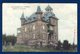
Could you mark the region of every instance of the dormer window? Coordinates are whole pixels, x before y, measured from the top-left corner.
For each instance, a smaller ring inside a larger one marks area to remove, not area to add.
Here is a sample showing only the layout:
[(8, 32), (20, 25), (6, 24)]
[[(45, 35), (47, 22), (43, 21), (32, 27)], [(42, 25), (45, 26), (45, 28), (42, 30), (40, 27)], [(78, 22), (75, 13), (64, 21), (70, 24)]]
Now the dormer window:
[(35, 17), (32, 18), (35, 19)]
[(31, 18), (28, 18), (29, 21), (31, 21)]

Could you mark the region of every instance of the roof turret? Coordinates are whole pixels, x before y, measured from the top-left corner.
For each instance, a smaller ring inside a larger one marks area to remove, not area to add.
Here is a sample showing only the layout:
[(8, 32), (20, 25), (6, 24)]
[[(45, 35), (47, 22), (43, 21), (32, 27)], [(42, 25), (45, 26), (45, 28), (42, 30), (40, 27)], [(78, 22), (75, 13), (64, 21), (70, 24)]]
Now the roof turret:
[(37, 8), (37, 12), (41, 12), (41, 9), (39, 5)]
[(24, 14), (23, 12), (21, 18), (25, 18), (24, 15)]
[(46, 11), (50, 11), (53, 10), (49, 5), (45, 8)]

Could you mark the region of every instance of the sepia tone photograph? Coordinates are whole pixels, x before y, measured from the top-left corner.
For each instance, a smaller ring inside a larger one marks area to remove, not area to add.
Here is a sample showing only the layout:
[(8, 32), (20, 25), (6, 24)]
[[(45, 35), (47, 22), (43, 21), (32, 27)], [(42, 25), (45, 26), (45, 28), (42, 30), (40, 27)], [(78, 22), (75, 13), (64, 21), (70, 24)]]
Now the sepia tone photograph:
[(2, 6), (2, 52), (77, 52), (77, 3), (3, 3)]

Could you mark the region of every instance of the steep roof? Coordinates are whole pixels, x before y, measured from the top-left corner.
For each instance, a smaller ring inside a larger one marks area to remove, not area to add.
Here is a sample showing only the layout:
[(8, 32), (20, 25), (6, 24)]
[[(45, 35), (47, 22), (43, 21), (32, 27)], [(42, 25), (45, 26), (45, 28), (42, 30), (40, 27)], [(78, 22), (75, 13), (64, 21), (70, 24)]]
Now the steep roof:
[(28, 18), (32, 18), (38, 16), (34, 13)]
[(41, 12), (41, 9), (39, 5), (37, 8), (37, 12)]
[(49, 5), (45, 8), (46, 11), (50, 11), (53, 10)]
[(31, 16), (26, 19), (26, 23), (28, 23), (36, 20), (37, 15), (36, 15), (34, 12)]
[(25, 18), (24, 15), (24, 14), (23, 12), (21, 18)]
[[(44, 12), (44, 14), (42, 16), (42, 20), (46, 22), (49, 22), (49, 17), (55, 17), (55, 14), (51, 12)], [(38, 14), (34, 13), (32, 14), (31, 15), (31, 16), (26, 18), (26, 23), (29, 23), (37, 20), (37, 15)], [(41, 10), (40, 6), (37, 7), (37, 12), (40, 12)], [(52, 10), (52, 8), (48, 5), (46, 9)], [(24, 12), (21, 17), (23, 18), (24, 16)], [(57, 18), (56, 17), (56, 19), (57, 19)]]
[(45, 12), (43, 16), (43, 20), (47, 22), (49, 22), (49, 18), (52, 16), (55, 17), (55, 14), (51, 12)]

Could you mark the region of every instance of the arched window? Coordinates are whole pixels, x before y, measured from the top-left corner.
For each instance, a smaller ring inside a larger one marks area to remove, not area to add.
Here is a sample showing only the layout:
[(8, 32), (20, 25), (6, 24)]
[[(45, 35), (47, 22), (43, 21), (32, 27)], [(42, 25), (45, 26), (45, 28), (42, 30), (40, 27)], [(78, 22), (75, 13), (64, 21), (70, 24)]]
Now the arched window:
[(35, 30), (35, 25), (33, 25), (33, 30)]
[(35, 34), (33, 34), (33, 39), (35, 39)]
[(43, 24), (42, 28), (45, 29), (45, 26)]
[(53, 30), (53, 28), (54, 27), (50, 26), (50, 30)]
[(25, 33), (27, 31), (27, 27), (25, 27)]

